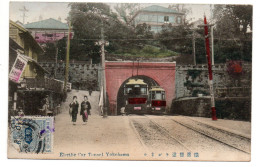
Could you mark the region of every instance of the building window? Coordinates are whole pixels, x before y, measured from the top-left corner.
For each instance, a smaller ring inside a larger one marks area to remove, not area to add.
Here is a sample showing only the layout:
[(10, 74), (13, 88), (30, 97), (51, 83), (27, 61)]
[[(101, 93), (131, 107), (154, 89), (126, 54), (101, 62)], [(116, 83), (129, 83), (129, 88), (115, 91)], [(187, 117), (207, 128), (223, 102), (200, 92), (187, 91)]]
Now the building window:
[(177, 23), (180, 24), (182, 23), (182, 21), (181, 17), (177, 17)]
[(46, 34), (47, 37), (53, 37), (53, 34)]
[(169, 22), (169, 16), (164, 16), (164, 22), (167, 23)]
[(42, 34), (42, 36), (53, 37), (53, 34)]

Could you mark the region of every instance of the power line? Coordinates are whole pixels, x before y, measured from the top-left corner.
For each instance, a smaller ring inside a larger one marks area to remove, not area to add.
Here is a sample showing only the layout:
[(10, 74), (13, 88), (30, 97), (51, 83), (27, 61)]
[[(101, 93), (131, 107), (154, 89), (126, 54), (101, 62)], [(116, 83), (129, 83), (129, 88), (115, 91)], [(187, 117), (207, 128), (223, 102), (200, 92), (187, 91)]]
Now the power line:
[(22, 14), (23, 20), (23, 25), (25, 21), (25, 17), (27, 17), (29, 16), (26, 16), (26, 12), (29, 12), (28, 8), (27, 10), (25, 6), (24, 5), (22, 9), (18, 9), (23, 12), (23, 16)]
[[(192, 39), (192, 37), (180, 37), (176, 38), (160, 38), (152, 39), (148, 38), (140, 39), (123, 39), (125, 38), (118, 39), (108, 38), (105, 40), (116, 41), (145, 41), (143, 40), (150, 41), (163, 40), (167, 41), (168, 40), (186, 39)], [(213, 39), (215, 40), (230, 41), (253, 41), (249, 39), (248, 39), (230, 38), (225, 39), (225, 38), (224, 38), (217, 37)], [(90, 39), (78, 39), (74, 38), (73, 40), (86, 41), (95, 41), (100, 40), (100, 38)], [(204, 37), (195, 37), (195, 39), (204, 39)]]

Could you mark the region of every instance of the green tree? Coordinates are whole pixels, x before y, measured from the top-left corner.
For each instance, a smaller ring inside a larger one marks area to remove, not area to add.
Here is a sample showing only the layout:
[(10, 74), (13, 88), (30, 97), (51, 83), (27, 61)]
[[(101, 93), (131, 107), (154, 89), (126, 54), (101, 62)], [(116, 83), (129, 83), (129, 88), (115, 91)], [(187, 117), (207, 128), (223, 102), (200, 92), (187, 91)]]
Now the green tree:
[(187, 5), (183, 4), (173, 4), (168, 6), (169, 9), (173, 9), (179, 12), (184, 13), (184, 19), (183, 17), (184, 21), (182, 22), (187, 23), (188, 22), (187, 17), (188, 14), (192, 14), (192, 9), (187, 7)]
[(216, 42), (215, 49), (216, 47), (216, 62), (222, 62), (227, 59), (251, 61), (252, 57), (252, 34), (247, 32), (249, 29), (252, 30), (252, 5), (215, 5), (214, 12), (214, 17), (216, 26), (215, 30)]
[(111, 11), (109, 5), (102, 3), (70, 3), (69, 5), (71, 8), (69, 15), (72, 25), (74, 33), (74, 37), (71, 43), (71, 56), (78, 60), (85, 60), (84, 56), (85, 57), (92, 58), (94, 63), (99, 62), (100, 58), (100, 46), (95, 44), (101, 39), (101, 27), (103, 27), (105, 40), (109, 41), (109, 46), (105, 48), (111, 52), (112, 52), (118, 49), (129, 45), (128, 38), (132, 38), (133, 34), (133, 29), (121, 22), (118, 18), (117, 14)]
[(38, 60), (40, 62), (46, 62), (51, 61), (49, 62), (54, 61), (55, 61), (56, 52), (56, 48), (54, 44), (52, 43), (47, 43), (43, 45), (42, 46), (45, 52), (41, 55), (39, 55)]
[(136, 3), (120, 3), (115, 6), (115, 9), (118, 14), (127, 25), (128, 25), (135, 14), (139, 9), (140, 11), (140, 4)]
[(192, 32), (189, 24), (185, 24), (177, 26), (173, 26), (170, 24), (166, 25), (163, 25), (162, 30), (158, 35), (158, 39), (162, 45), (164, 45), (167, 49), (184, 54), (191, 54), (192, 52), (192, 45), (191, 38)]

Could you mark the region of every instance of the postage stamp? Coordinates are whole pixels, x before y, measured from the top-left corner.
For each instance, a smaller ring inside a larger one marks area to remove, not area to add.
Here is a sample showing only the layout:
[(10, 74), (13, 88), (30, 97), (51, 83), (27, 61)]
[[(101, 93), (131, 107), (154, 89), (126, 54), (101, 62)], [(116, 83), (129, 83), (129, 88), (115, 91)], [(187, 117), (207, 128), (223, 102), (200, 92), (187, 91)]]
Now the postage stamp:
[(25, 116), (23, 117), (12, 117), (11, 120), (11, 142), (17, 151), (24, 153), (38, 153), (36, 154), (45, 153), (52, 153), (53, 149), (53, 140), (54, 124), (53, 117), (41, 117)]

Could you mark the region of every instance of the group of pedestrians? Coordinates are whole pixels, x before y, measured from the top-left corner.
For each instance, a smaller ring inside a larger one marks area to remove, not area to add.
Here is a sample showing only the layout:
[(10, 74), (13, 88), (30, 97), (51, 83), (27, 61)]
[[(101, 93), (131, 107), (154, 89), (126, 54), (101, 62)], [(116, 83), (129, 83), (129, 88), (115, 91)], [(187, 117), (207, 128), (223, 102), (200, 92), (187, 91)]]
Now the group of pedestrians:
[[(88, 120), (88, 116), (91, 115), (91, 111), (90, 113), (91, 107), (89, 100), (88, 102), (88, 97), (86, 96), (84, 96), (84, 100), (82, 102), (80, 108), (81, 106), (80, 111), (80, 115), (82, 116), (83, 124), (87, 124), (86, 123)], [(76, 125), (78, 111), (79, 109), (79, 104), (77, 100), (77, 96), (73, 96), (73, 101), (71, 102), (69, 106), (70, 108), (70, 112), (72, 119), (73, 125)]]

